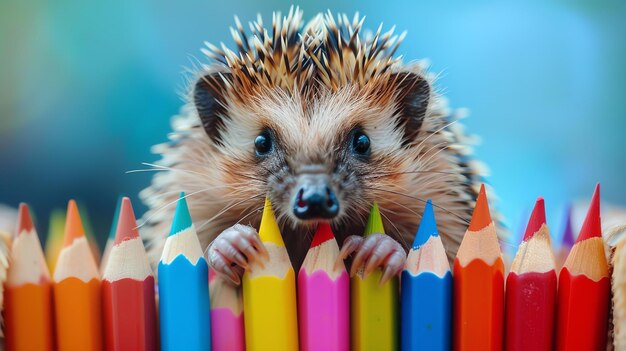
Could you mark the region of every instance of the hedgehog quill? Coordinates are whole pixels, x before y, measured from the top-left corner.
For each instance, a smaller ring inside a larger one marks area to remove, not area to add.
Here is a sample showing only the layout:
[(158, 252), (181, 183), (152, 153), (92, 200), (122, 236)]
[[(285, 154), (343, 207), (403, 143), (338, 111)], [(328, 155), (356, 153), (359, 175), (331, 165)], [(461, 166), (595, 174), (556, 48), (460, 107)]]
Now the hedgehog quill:
[[(162, 158), (154, 167), (159, 170), (141, 196), (149, 208), (142, 233), (154, 262), (158, 262), (178, 193), (185, 191), (202, 247), (207, 247), (210, 266), (238, 283), (247, 261), (260, 259), (264, 254), (256, 232), (265, 197), (270, 196), (290, 258), (297, 271), (310, 245), (317, 222), (328, 221), (342, 246), (341, 258), (353, 256), (352, 271), (382, 267), (385, 280), (399, 273), (405, 261), (407, 249), (428, 198), (436, 205), (439, 231), (450, 258), (454, 257), (469, 219), (480, 181), (480, 163), (472, 159), (467, 137), (458, 123), (456, 114), (434, 87), (434, 78), (420, 62), (405, 64), (396, 52), (404, 36), (382, 31), (382, 25), (373, 33), (363, 29), (364, 19), (357, 14), (351, 21), (346, 15), (318, 14), (305, 24), (301, 10), (292, 8), (286, 16), (274, 13), (270, 27), (265, 27), (260, 16), (245, 29), (237, 18), (231, 32), (236, 45), (233, 51), (223, 44), (219, 47), (207, 43), (202, 51), (210, 61), (197, 70), (188, 90), (187, 102), (173, 119), (170, 141), (153, 148)], [(365, 239), (361, 238), (369, 208), (374, 201), (378, 202), (389, 236), (374, 235)]]

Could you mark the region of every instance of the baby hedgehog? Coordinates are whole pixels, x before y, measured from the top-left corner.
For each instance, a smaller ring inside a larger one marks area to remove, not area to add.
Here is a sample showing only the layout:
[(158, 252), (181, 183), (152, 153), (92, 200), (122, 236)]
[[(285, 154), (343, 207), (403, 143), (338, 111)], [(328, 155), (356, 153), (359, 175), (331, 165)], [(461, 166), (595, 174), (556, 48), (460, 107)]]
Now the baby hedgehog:
[[(385, 280), (401, 271), (427, 198), (435, 203), (439, 232), (450, 257), (454, 257), (470, 217), (480, 180), (476, 161), (471, 160), (466, 138), (445, 100), (433, 88), (433, 78), (420, 63), (403, 64), (401, 58), (394, 55), (404, 36), (379, 30), (368, 34), (362, 29), (363, 19), (356, 15), (351, 22), (346, 15), (319, 14), (307, 23), (303, 23), (301, 10), (292, 8), (286, 17), (274, 13), (271, 28), (265, 28), (260, 17), (245, 30), (237, 18), (231, 31), (237, 50), (207, 44), (203, 52), (212, 61), (200, 68), (188, 91), (188, 101), (173, 120), (169, 143), (154, 146), (154, 152), (161, 155), (152, 184), (140, 194), (148, 207), (142, 233), (154, 262), (158, 261), (172, 218), (173, 206), (180, 191), (185, 191), (202, 247), (207, 247), (211, 267), (238, 282), (248, 261), (258, 259), (264, 252), (256, 231), (266, 195), (271, 199), (292, 264), (297, 271), (306, 255), (317, 221), (330, 221), (342, 250), (342, 257), (352, 256), (352, 271), (382, 267)], [(388, 235), (361, 236), (369, 210), (374, 202), (378, 203)]]

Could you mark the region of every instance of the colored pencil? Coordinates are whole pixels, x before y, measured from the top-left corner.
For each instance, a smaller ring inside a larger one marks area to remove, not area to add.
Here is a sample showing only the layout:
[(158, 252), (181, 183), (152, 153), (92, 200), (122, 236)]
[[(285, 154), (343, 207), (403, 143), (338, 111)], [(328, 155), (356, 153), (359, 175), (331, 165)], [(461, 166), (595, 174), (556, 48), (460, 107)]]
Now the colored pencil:
[(295, 274), (282, 238), (270, 201), (266, 198), (259, 230), (259, 237), (269, 253), (269, 257), (264, 265), (258, 261), (249, 262), (250, 266), (243, 275), (243, 294), (246, 347), (248, 351), (261, 350), (270, 350), (277, 351), (298, 349), (298, 334)]
[(52, 322), (52, 300), (50, 275), (36, 230), (33, 225), (27, 204), (20, 204), (15, 238), (12, 243), (12, 247), (10, 256), (11, 262), (6, 283), (5, 329), (6, 337), (6, 345), (8, 350), (21, 351), (50, 350), (54, 349)]
[(103, 305), (105, 346), (107, 350), (113, 350), (144, 351), (157, 349), (156, 330), (156, 311), (154, 283), (154, 278), (148, 257), (137, 229), (136, 221), (130, 200), (124, 197), (121, 204), (114, 245), (111, 249), (109, 259), (104, 271), (102, 285), (102, 295)]
[[(12, 235), (9, 233), (0, 229), (0, 252), (10, 253)], [(0, 255), (0, 281), (6, 281), (7, 277), (9, 262), (9, 255)], [(4, 311), (5, 301), (4, 301), (6, 288), (4, 284), (0, 284), (0, 325), (4, 325), (4, 317), (3, 319)], [(3, 328), (0, 328), (0, 338), (4, 338), (5, 334)]]
[(597, 185), (588, 211), (577, 239), (559, 275), (556, 342), (557, 350), (599, 350), (606, 347), (610, 284), (602, 234), (600, 214), (600, 189)]
[(572, 205), (568, 205), (565, 212), (564, 219), (565, 222), (563, 232), (561, 239), (561, 243), (557, 251), (556, 260), (557, 268), (561, 269), (574, 243), (574, 239), (575, 239), (572, 226), (572, 211), (573, 213)]
[(161, 350), (210, 350), (211, 346), (210, 329), (211, 331), (210, 314), (210, 305), (208, 283), (208, 266), (197, 236), (184, 195), (181, 193), (170, 232), (165, 244), (158, 268), (159, 305), (160, 321)]
[(63, 247), (65, 225), (66, 217), (64, 211), (60, 209), (54, 209), (51, 213), (49, 221), (47, 237), (45, 243), (45, 255), (48, 266), (50, 272), (54, 272), (60, 251)]
[(99, 247), (95, 238), (93, 227), (92, 228), (90, 217), (86, 207), (81, 203), (77, 203), (81, 220), (84, 230), (84, 234), (87, 239), (95, 261), (98, 266), (100, 263), (101, 257), (101, 253)]
[(484, 184), (480, 189), (470, 224), (461, 244), (454, 262), (453, 275), (453, 295), (454, 317), (453, 324), (454, 328), (453, 345), (453, 350), (501, 350), (503, 345), (502, 336), (503, 332), (504, 302), (504, 267), (495, 227), (490, 215)]
[(298, 275), (298, 299), (300, 350), (308, 351), (319, 350), (343, 350), (348, 351), (350, 347), (349, 334), (350, 330), (349, 299), (349, 276), (343, 264), (335, 264), (339, 254), (339, 248), (331, 228), (327, 222), (320, 222)]
[(114, 245), (117, 227), (117, 223), (120, 209), (123, 197), (120, 196), (117, 201), (116, 207), (114, 213), (112, 222), (106, 244), (101, 258), (100, 265), (100, 273), (103, 274), (106, 266), (111, 249)]
[(626, 350), (626, 225), (618, 229), (621, 237), (616, 243), (612, 258), (613, 273), (612, 278), (613, 306), (613, 345), (615, 350)]
[(428, 199), (423, 213), (419, 227), (402, 273), (401, 286), (401, 350), (450, 350), (451, 345), (452, 309), (452, 278), (450, 267), (442, 241), (438, 234), (432, 203)]
[(212, 351), (245, 351), (245, 340), (242, 293), (241, 289), (233, 283), (226, 276), (216, 274), (213, 270), (209, 269), (209, 284), (211, 311), (211, 339)]
[(555, 260), (552, 250), (549, 230), (546, 223), (544, 199), (538, 198), (528, 223), (523, 240), (513, 261), (511, 269), (506, 281), (505, 336), (505, 348), (509, 351), (538, 350), (552, 350), (553, 346), (554, 324), (554, 318), (556, 302), (557, 279), (555, 267)]
[(82, 225), (80, 216), (75, 201), (71, 200), (68, 205), (66, 219), (64, 243), (58, 258), (54, 275), (53, 293), (55, 305), (57, 346), (58, 351), (80, 350), (89, 351), (102, 350), (101, 295), (101, 284), (97, 265), (94, 259)]
[[(351, 280), (351, 340), (352, 350), (395, 350), (398, 346), (398, 330), (397, 326), (398, 306), (398, 281), (396, 277), (381, 285), (380, 280), (383, 273), (381, 269), (377, 268), (370, 275), (366, 276), (362, 268)], [(375, 202), (369, 216), (364, 235), (368, 236), (376, 233), (385, 234), (378, 206)]]

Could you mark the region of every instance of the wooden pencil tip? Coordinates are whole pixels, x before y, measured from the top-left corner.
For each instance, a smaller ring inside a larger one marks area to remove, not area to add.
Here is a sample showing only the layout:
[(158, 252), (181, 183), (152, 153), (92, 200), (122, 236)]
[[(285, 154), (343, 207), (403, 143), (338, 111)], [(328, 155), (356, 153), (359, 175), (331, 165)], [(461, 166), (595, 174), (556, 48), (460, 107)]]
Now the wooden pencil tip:
[(426, 204), (422, 216), (413, 244), (412, 249), (416, 250), (420, 247), (426, 243), (431, 236), (438, 236), (438, 232), (436, 224), (434, 212), (431, 200), (429, 199)]
[(81, 237), (84, 237), (85, 233), (80, 214), (77, 206), (75, 200), (69, 200), (66, 216), (66, 220), (64, 240), (63, 247), (67, 247), (71, 245), (74, 240)]
[(108, 239), (110, 240), (114, 240), (115, 238), (117, 228), (117, 224), (119, 217), (120, 209), (123, 197), (124, 196), (119, 196), (117, 200), (113, 218), (110, 230)]
[(492, 221), (490, 214), (488, 203), (485, 190), (484, 183), (481, 186), (473, 213), (468, 229), (470, 231), (476, 232), (481, 230), (488, 226)]
[(320, 222), (315, 233), (310, 247), (312, 248), (318, 246), (327, 241), (334, 239), (334, 235), (331, 227), (328, 222)]
[(170, 232), (170, 236), (177, 234), (187, 229), (192, 227), (192, 221), (188, 206), (184, 192), (181, 192), (178, 200), (172, 225)]
[(23, 231), (29, 232), (34, 228), (28, 205), (24, 203), (19, 204), (18, 221), (16, 231), (16, 236), (20, 235)]
[(577, 243), (584, 240), (594, 237), (601, 237), (602, 235), (601, 225), (600, 208), (600, 186), (601, 185), (597, 184), (585, 219), (582, 226), (578, 237), (576, 241)]
[(565, 221), (563, 233), (561, 240), (561, 247), (571, 248), (573, 246), (575, 237), (572, 226), (572, 215), (573, 209), (570, 203), (566, 209), (565, 217)]
[(385, 233), (383, 224), (378, 204), (374, 202), (371, 209), (366, 227), (365, 229), (364, 236), (367, 236), (376, 233)]
[(265, 204), (262, 216), (258, 233), (260, 238), (262, 242), (270, 242), (280, 247), (284, 247), (284, 242), (273, 211), (271, 201), (270, 203), (269, 197), (266, 197)]
[(545, 205), (543, 197), (539, 197), (536, 202), (528, 222), (524, 236), (522, 241), (527, 241), (530, 239), (538, 232), (542, 225), (546, 224)]
[(136, 220), (130, 199), (126, 197), (124, 197), (121, 204), (117, 227), (115, 237), (115, 245), (118, 245), (124, 241), (132, 239), (139, 237), (139, 234), (137, 228)]

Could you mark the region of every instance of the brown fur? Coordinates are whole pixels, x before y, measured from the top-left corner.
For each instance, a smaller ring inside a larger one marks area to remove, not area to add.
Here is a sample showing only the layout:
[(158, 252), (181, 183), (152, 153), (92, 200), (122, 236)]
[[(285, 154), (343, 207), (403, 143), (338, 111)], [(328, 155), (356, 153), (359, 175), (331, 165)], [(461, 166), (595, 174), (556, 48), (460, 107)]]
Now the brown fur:
[[(274, 205), (288, 250), (296, 268), (301, 264), (311, 239), (311, 223), (298, 221), (290, 211), (290, 183), (299, 167), (312, 164), (320, 165), (333, 177), (350, 178), (332, 180), (345, 186), (338, 195), (342, 210), (332, 224), (340, 242), (348, 235), (362, 233), (365, 219), (372, 201), (379, 203), (387, 232), (407, 247), (412, 242), (426, 199), (433, 199), (440, 233), (450, 257), (455, 255), (469, 219), (480, 180), (477, 163), (471, 160), (467, 139), (445, 101), (432, 87), (433, 77), (418, 63), (407, 65), (393, 55), (402, 38), (390, 32), (382, 34), (380, 29), (373, 35), (363, 34), (358, 14), (351, 23), (345, 15), (320, 14), (303, 26), (301, 11), (292, 9), (286, 18), (274, 14), (272, 29), (265, 30), (260, 19), (250, 25), (253, 34), (246, 35), (238, 19), (232, 32), (238, 49), (235, 53), (224, 46), (220, 49), (209, 44), (205, 54), (215, 60), (198, 71), (197, 79), (218, 94), (220, 118), (212, 129), (205, 132), (190, 92), (190, 101), (173, 120), (169, 143), (155, 146), (154, 152), (163, 156), (154, 169), (163, 171), (155, 175), (151, 186), (140, 194), (149, 207), (142, 232), (154, 262), (158, 260), (172, 217), (177, 194), (184, 190), (203, 248), (207, 246), (220, 232), (236, 223), (258, 226), (264, 198), (268, 194)], [(371, 157), (367, 164), (344, 174), (332, 173), (342, 163), (335, 158), (354, 126), (360, 126), (371, 139)], [(413, 134), (400, 117), (409, 74), (429, 82), (427, 110), (419, 128)], [(280, 164), (268, 166), (255, 159), (253, 140), (266, 127), (276, 132), (283, 155)]]

